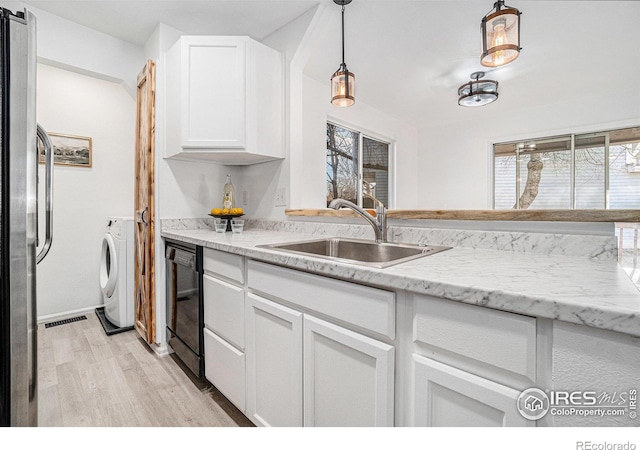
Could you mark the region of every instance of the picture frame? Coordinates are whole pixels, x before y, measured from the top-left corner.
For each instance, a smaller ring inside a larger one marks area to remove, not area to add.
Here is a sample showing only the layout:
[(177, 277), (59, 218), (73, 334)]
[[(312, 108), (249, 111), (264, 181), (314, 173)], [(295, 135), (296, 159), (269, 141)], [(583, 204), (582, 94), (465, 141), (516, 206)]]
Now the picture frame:
[[(92, 166), (92, 137), (70, 135), (55, 133), (48, 133), (53, 147), (55, 165), (69, 166), (91, 168)], [(45, 152), (41, 141), (38, 140), (39, 163), (44, 164), (45, 160)]]

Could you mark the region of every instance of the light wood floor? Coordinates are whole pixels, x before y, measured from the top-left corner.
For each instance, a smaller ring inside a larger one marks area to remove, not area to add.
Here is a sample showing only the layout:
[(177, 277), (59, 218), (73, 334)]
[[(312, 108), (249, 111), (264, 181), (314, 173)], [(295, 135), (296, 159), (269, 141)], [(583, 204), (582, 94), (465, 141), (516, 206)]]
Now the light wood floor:
[(158, 357), (133, 331), (107, 336), (95, 314), (86, 314), (87, 320), (46, 328), (40, 323), (38, 330), (38, 350), (39, 426), (104, 426), (113, 427), (160, 426), (165, 427), (192, 426), (219, 427), (252, 426), (250, 421), (209, 383), (196, 379), (174, 356)]

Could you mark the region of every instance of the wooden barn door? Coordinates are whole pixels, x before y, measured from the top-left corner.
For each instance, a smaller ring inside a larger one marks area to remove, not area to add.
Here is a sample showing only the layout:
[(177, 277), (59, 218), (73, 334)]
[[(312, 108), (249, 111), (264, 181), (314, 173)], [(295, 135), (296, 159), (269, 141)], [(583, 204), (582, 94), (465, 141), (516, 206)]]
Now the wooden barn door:
[(154, 204), (154, 168), (155, 88), (155, 63), (149, 60), (137, 78), (136, 157), (135, 212), (135, 314), (134, 325), (140, 336), (149, 343), (155, 343), (155, 309), (154, 230), (155, 217)]

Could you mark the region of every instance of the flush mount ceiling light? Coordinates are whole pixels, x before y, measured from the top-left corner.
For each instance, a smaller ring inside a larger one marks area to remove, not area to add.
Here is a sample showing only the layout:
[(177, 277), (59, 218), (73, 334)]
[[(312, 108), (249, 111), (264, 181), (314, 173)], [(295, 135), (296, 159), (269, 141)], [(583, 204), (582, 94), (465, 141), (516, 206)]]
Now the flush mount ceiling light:
[(458, 105), (468, 107), (483, 106), (493, 102), (498, 99), (498, 82), (491, 80), (479, 80), (486, 74), (483, 72), (475, 72), (471, 74), (471, 81), (459, 87), (458, 92), (459, 98)]
[(495, 10), (493, 10), (484, 17), (481, 22), (482, 42), (482, 48), (481, 65), (488, 67), (498, 67), (509, 63), (518, 57), (521, 49), (520, 44), (520, 20), (521, 12), (515, 8), (505, 5), (503, 0), (499, 0), (494, 5)]
[(342, 6), (342, 62), (336, 72), (332, 75), (331, 82), (331, 92), (332, 98), (331, 103), (336, 106), (343, 107), (352, 106), (355, 102), (355, 98), (354, 94), (355, 90), (355, 78), (354, 74), (348, 71), (345, 61), (344, 38), (344, 17), (345, 5), (350, 4), (352, 0), (332, 0), (337, 4)]

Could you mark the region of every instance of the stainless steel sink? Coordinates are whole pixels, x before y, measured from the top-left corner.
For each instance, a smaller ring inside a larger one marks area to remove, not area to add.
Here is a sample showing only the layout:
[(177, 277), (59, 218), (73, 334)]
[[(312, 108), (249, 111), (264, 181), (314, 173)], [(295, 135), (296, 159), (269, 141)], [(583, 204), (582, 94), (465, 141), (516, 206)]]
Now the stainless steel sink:
[(335, 238), (322, 239), (278, 244), (259, 245), (258, 247), (269, 248), (292, 253), (323, 258), (343, 262), (379, 268), (383, 268), (398, 264), (447, 250), (452, 247), (434, 246), (418, 246), (405, 244), (387, 243), (376, 243), (371, 241)]

